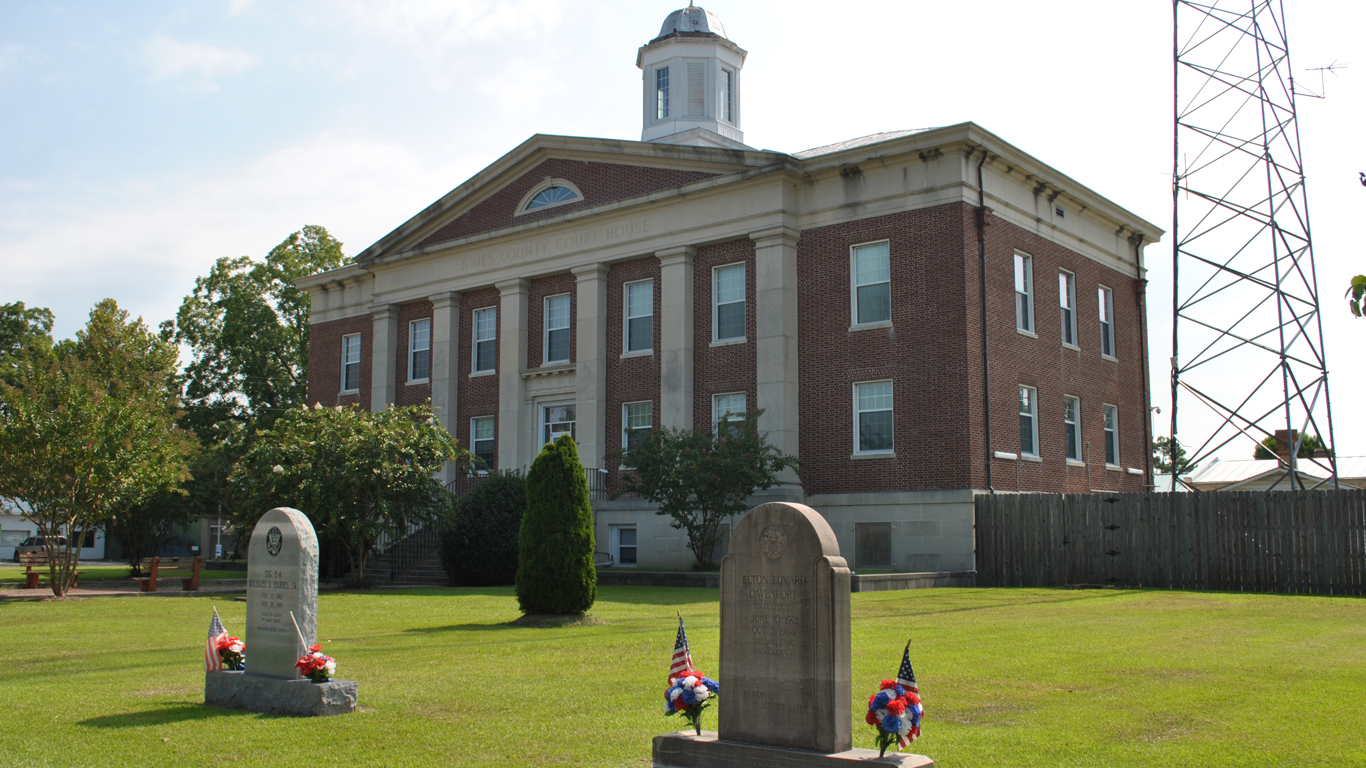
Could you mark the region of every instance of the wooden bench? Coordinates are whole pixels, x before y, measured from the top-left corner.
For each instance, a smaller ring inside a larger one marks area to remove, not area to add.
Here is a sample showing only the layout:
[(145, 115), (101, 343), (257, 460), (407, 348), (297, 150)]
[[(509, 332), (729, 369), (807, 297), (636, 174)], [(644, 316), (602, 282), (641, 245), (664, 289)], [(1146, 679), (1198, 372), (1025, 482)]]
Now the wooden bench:
[(157, 592), (157, 580), (171, 571), (172, 578), (179, 577), (184, 591), (198, 591), (200, 574), (203, 562), (203, 557), (185, 558), (171, 558), (153, 557), (144, 559), (141, 564), (141, 571), (146, 575), (138, 580), (142, 592)]
[[(45, 572), (50, 572), (50, 558), (48, 552), (31, 552), (18, 554), (19, 564), (26, 566), (23, 589), (38, 589), (40, 576)], [(76, 571), (71, 586), (73, 588), (77, 587), (81, 571)]]

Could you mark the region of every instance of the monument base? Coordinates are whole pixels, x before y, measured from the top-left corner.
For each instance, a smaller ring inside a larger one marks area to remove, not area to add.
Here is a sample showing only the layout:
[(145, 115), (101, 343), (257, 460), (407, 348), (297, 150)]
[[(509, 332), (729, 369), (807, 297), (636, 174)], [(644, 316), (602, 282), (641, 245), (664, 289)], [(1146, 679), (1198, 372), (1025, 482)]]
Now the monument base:
[(654, 768), (786, 768), (849, 768), (856, 764), (881, 764), (912, 768), (933, 768), (933, 761), (922, 755), (890, 752), (880, 759), (876, 750), (856, 748), (841, 753), (827, 754), (777, 747), (719, 740), (715, 732), (704, 731), (700, 736), (687, 732), (656, 736), (653, 741), (652, 759)]
[(306, 679), (287, 680), (246, 674), (239, 671), (207, 671), (205, 683), (205, 704), (234, 709), (272, 714), (300, 716), (326, 716), (353, 713), (357, 706), (358, 681), (334, 680), (324, 683), (314, 683)]

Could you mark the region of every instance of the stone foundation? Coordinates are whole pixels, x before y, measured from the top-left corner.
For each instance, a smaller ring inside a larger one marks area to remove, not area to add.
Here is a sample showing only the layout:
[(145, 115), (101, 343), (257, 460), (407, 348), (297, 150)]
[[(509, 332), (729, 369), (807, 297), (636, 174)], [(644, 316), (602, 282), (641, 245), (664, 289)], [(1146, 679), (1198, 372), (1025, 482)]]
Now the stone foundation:
[(652, 758), (654, 768), (781, 768), (851, 768), (856, 765), (889, 765), (904, 768), (933, 768), (934, 762), (927, 757), (920, 755), (890, 752), (880, 759), (877, 751), (857, 748), (838, 753), (828, 754), (737, 742), (720, 741), (715, 732), (704, 731), (701, 736), (686, 732), (656, 736), (653, 742)]
[(237, 671), (208, 671), (205, 682), (205, 704), (234, 709), (281, 715), (304, 716), (325, 716), (352, 713), (357, 708), (358, 681), (334, 680), (320, 684), (304, 679), (289, 680), (252, 675)]

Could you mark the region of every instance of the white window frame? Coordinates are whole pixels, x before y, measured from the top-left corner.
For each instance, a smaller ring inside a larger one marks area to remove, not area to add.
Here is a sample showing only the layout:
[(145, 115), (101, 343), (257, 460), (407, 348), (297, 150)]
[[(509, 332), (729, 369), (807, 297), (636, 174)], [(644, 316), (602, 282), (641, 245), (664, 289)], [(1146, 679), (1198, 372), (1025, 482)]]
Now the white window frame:
[[(654, 279), (648, 279), (628, 282), (623, 285), (623, 354), (630, 355), (644, 355), (653, 353), (654, 317)], [(648, 346), (642, 349), (631, 349), (630, 320), (648, 316), (651, 320), (651, 330), (648, 340)], [(631, 316), (630, 291), (632, 286), (638, 286), (644, 284), (649, 284), (650, 313), (647, 315)]]
[(1019, 416), (1023, 417), (1028, 415), (1031, 420), (1031, 426), (1032, 450), (1025, 450), (1022, 439), (1020, 447), (1021, 455), (1036, 458), (1040, 457), (1040, 442), (1037, 388), (1024, 385), (1019, 386), (1020, 393), (1017, 393), (1017, 404), (1022, 405), (1020, 394), (1026, 390), (1030, 392), (1029, 399), (1030, 412), (1026, 414), (1024, 410), (1017, 408)]
[[(432, 359), (431, 331), (432, 327), (431, 318), (423, 318), (410, 321), (408, 332), (408, 361), (407, 384), (421, 384), (430, 382)], [(415, 377), (416, 352), (427, 351), (427, 376), (421, 377)], [(420, 349), (416, 347), (417, 341), (416, 329), (425, 324), (426, 334), (426, 347)]]
[(720, 270), (740, 266), (743, 272), (742, 285), (742, 299), (738, 302), (727, 302), (726, 305), (738, 303), (747, 305), (748, 297), (748, 271), (746, 261), (731, 263), (712, 267), (712, 289), (711, 293), (712, 317), (712, 344), (732, 344), (745, 343), (747, 336), (747, 328), (748, 308), (745, 306), (744, 319), (742, 326), (742, 334), (736, 337), (719, 338), (718, 317), (720, 304), (718, 302), (718, 274)]
[[(891, 310), (891, 278), (890, 239), (883, 239), (850, 246), (850, 285), (851, 327), (884, 327), (890, 325), (892, 321)], [(865, 323), (859, 323), (858, 289), (865, 286), (858, 283), (857, 264), (858, 250), (882, 244), (887, 244), (888, 280), (865, 284), (868, 286), (881, 285), (884, 281), (888, 287), (888, 315), (886, 319), (869, 321)]]
[(1104, 358), (1115, 359), (1114, 304), (1112, 289), (1104, 285), (1098, 285), (1098, 312), (1101, 336), (1101, 353)]
[[(1072, 436), (1076, 455), (1065, 455), (1066, 460), (1070, 462), (1084, 463), (1081, 421), (1081, 402), (1079, 397), (1070, 395), (1064, 395), (1063, 421), (1064, 425), (1064, 453), (1068, 450), (1068, 436)], [(1069, 402), (1072, 406), (1072, 420), (1068, 421), (1068, 408)]]
[[(1060, 268), (1059, 273), (1060, 330), (1062, 345), (1073, 348), (1079, 348), (1077, 316), (1076, 281), (1076, 273)], [(1070, 332), (1070, 342), (1067, 336)]]
[[(496, 448), (497, 425), (495, 416), (479, 416), (470, 418), (470, 448), (471, 452), (476, 452), (478, 439), (477, 436), (477, 426), (478, 422), (486, 420), (492, 422), (494, 426), (494, 437), (483, 439), (493, 441)], [(482, 475), (488, 473), (489, 469), (474, 469), (475, 473)], [(496, 464), (497, 454), (495, 449), (494, 456), (495, 461), (493, 467), (496, 471)]]
[(725, 122), (734, 125), (734, 90), (735, 82), (734, 71), (723, 67), (721, 71), (721, 87), (720, 91), (721, 111), (720, 117)]
[[(656, 121), (663, 120), (669, 118), (670, 109), (670, 88), (671, 74), (668, 66), (658, 67), (654, 70), (655, 76), (654, 88), (656, 97)], [(663, 88), (660, 87), (660, 79), (663, 74)]]
[(629, 433), (632, 428), (629, 425), (629, 406), (636, 405), (648, 405), (650, 408), (650, 424), (642, 428), (645, 429), (653, 429), (654, 420), (653, 405), (653, 400), (646, 400), (642, 401), (634, 401), (622, 403), (622, 448), (625, 449), (629, 447)]
[[(573, 318), (572, 293), (562, 293), (544, 297), (543, 303), (543, 312), (542, 316), (543, 336), (542, 350), (543, 354), (543, 365), (569, 363), (572, 359), (572, 334)], [(566, 325), (562, 327), (551, 328), (549, 324), (550, 320), (550, 301), (564, 297), (567, 305)], [(567, 342), (565, 346), (565, 358), (551, 360), (550, 355), (550, 332), (561, 330), (567, 331)]]
[[(895, 452), (895, 393), (894, 382), (891, 378), (865, 381), (854, 382), (851, 389), (852, 393), (853, 419), (852, 427), (853, 435), (853, 455), (858, 456), (893, 456)], [(865, 412), (860, 409), (859, 396), (859, 390), (860, 386), (885, 383), (892, 386), (892, 407), (885, 409), (870, 410), (869, 413), (892, 412), (892, 444), (889, 448), (865, 451), (861, 449), (860, 430), (860, 416)]]
[[(640, 537), (638, 524), (615, 524), (609, 526), (609, 537), (613, 562), (617, 567), (637, 567), (639, 563), (640, 545)], [(629, 529), (635, 533), (636, 543), (630, 546), (635, 549), (635, 562), (626, 565), (621, 561), (620, 552), (621, 544), (620, 540), (621, 530)]]
[[(1121, 469), (1120, 456), (1119, 429), (1119, 410), (1117, 406), (1109, 404), (1103, 404), (1102, 428), (1105, 441), (1103, 446), (1105, 454), (1104, 456), (1106, 468), (1117, 470)], [(1109, 449), (1113, 440), (1115, 462), (1110, 462)], [(1113, 414), (1113, 419), (1108, 418)]]
[(537, 428), (540, 441), (537, 445), (542, 446), (548, 443), (548, 432), (550, 423), (548, 419), (548, 410), (552, 408), (568, 406), (575, 408), (575, 419), (571, 422), (555, 422), (559, 423), (568, 423), (572, 424), (569, 434), (577, 440), (576, 434), (577, 420), (577, 408), (576, 401), (558, 401), (554, 402), (538, 403), (539, 412)]
[[(362, 351), (362, 333), (348, 334), (342, 336), (342, 346), (341, 385), (340, 394), (346, 394), (358, 393), (360, 389)], [(355, 387), (349, 389), (346, 387), (347, 381), (346, 371), (348, 365), (356, 365)], [(355, 362), (349, 362), (347, 358), (348, 339), (355, 339), (356, 358)]]
[(714, 393), (712, 396), (712, 414), (711, 421), (714, 433), (719, 431), (719, 426), (723, 413), (720, 409), (719, 400), (724, 397), (739, 396), (745, 398), (745, 411), (738, 413), (731, 411), (726, 411), (731, 417), (726, 419), (727, 422), (742, 421), (746, 416), (748, 409), (748, 396), (746, 391), (733, 391), (731, 392)]
[[(472, 341), (471, 376), (478, 375), (488, 375), (496, 372), (498, 360), (498, 306), (491, 306), (476, 309), (472, 311)], [(478, 354), (480, 342), (491, 342), (494, 348), (493, 361), (493, 367), (484, 369), (478, 367), (479, 359)], [(485, 339), (479, 339), (479, 320), (480, 314), (485, 312), (492, 312), (493, 321), (492, 326), (492, 337)]]
[[(1029, 335), (1035, 335), (1036, 319), (1034, 309), (1033, 270), (1033, 260), (1031, 255), (1016, 250), (1012, 264), (1016, 313), (1016, 330)], [(1023, 314), (1021, 310), (1021, 298), (1025, 306)], [(1023, 282), (1024, 292), (1019, 291), (1021, 282)]]

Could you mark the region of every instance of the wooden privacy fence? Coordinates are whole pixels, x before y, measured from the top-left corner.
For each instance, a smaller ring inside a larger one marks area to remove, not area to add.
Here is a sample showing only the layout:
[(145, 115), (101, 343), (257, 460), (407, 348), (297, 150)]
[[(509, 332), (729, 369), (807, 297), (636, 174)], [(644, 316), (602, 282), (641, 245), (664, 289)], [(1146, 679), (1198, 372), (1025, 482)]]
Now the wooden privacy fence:
[(1088, 494), (987, 494), (976, 496), (976, 561), (978, 586), (1055, 586), (1087, 584), (1161, 588), (1347, 595), (1366, 595), (1366, 490), (1323, 491)]

